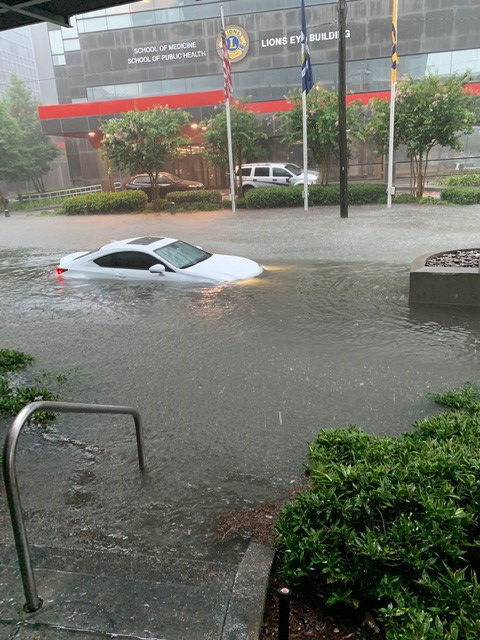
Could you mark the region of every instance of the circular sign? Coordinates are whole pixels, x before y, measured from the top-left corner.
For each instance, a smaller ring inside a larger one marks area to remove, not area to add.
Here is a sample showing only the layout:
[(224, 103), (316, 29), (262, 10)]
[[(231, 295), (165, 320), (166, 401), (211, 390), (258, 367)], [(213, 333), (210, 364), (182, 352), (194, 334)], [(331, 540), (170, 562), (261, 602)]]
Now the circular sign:
[[(247, 33), (243, 28), (236, 25), (230, 25), (225, 28), (226, 39), (229, 56), (232, 63), (240, 61), (247, 55), (249, 48), (249, 38)], [(217, 52), (221, 58), (222, 56), (222, 33), (220, 32), (217, 37)]]

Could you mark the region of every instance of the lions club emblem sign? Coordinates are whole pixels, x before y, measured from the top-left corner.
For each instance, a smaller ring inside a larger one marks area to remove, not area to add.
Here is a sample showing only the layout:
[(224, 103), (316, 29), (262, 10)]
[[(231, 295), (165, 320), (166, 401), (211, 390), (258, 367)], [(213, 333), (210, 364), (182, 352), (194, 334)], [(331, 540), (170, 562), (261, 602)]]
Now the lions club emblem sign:
[[(238, 62), (244, 58), (247, 54), (249, 49), (249, 39), (248, 35), (244, 29), (236, 25), (229, 25), (225, 30), (228, 51), (229, 53), (229, 57), (232, 63)], [(217, 52), (222, 58), (222, 42), (221, 31), (217, 37)]]

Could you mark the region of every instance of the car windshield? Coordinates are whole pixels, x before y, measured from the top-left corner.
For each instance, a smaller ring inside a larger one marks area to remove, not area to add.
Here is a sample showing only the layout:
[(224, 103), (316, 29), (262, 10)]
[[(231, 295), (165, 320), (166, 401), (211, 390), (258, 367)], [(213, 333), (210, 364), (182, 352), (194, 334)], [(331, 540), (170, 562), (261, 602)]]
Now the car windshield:
[(155, 250), (155, 253), (169, 262), (169, 263), (178, 268), (183, 269), (190, 267), (211, 257), (211, 253), (206, 252), (199, 248), (182, 241), (175, 241), (175, 242)]
[(285, 165), (285, 168), (292, 173), (297, 176), (301, 174), (302, 172), (302, 170), (297, 165), (290, 163)]

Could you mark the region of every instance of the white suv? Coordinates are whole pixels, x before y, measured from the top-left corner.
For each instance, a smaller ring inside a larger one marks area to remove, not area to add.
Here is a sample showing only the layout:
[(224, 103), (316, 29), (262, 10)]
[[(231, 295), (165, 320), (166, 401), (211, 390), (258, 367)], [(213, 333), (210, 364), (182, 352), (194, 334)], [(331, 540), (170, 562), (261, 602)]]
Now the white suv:
[[(303, 170), (298, 165), (291, 163), (254, 163), (252, 164), (244, 164), (236, 168), (236, 173), (237, 179), (241, 171), (244, 192), (252, 188), (271, 186), (289, 186), (303, 184), (304, 180)], [(320, 173), (309, 170), (308, 175), (308, 183), (311, 184), (318, 182)]]

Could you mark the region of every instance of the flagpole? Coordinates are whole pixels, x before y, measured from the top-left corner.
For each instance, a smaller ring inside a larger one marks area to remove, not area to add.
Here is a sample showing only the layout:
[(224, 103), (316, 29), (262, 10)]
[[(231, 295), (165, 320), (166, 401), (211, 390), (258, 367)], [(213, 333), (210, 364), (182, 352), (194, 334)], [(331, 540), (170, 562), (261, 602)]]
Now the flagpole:
[[(392, 65), (391, 84), (390, 107), (389, 143), (388, 162), (388, 177), (387, 200), (387, 208), (392, 208), (392, 198), (394, 190), (393, 183), (393, 167), (394, 145), (395, 104), (396, 98), (396, 76), (397, 72), (396, 65), (394, 70), (393, 65), (397, 61), (398, 54), (396, 50), (398, 39), (397, 29), (398, 27), (398, 7), (397, 0), (393, 0), (392, 28), (396, 29), (394, 38), (392, 29)], [(395, 52), (393, 49), (395, 46)]]
[[(234, 214), (236, 210), (235, 193), (235, 181), (233, 161), (232, 136), (231, 131), (230, 98), (227, 95), (226, 100), (226, 112), (227, 134), (228, 157), (229, 161), (230, 185), (230, 195), (232, 211)], [(220, 8), (222, 27), (223, 31), (225, 28), (225, 24), (223, 4), (220, 4)]]
[(304, 184), (304, 210), (308, 212), (308, 152), (307, 129), (307, 92), (303, 90), (302, 95), (302, 111), (303, 133), (303, 162)]

